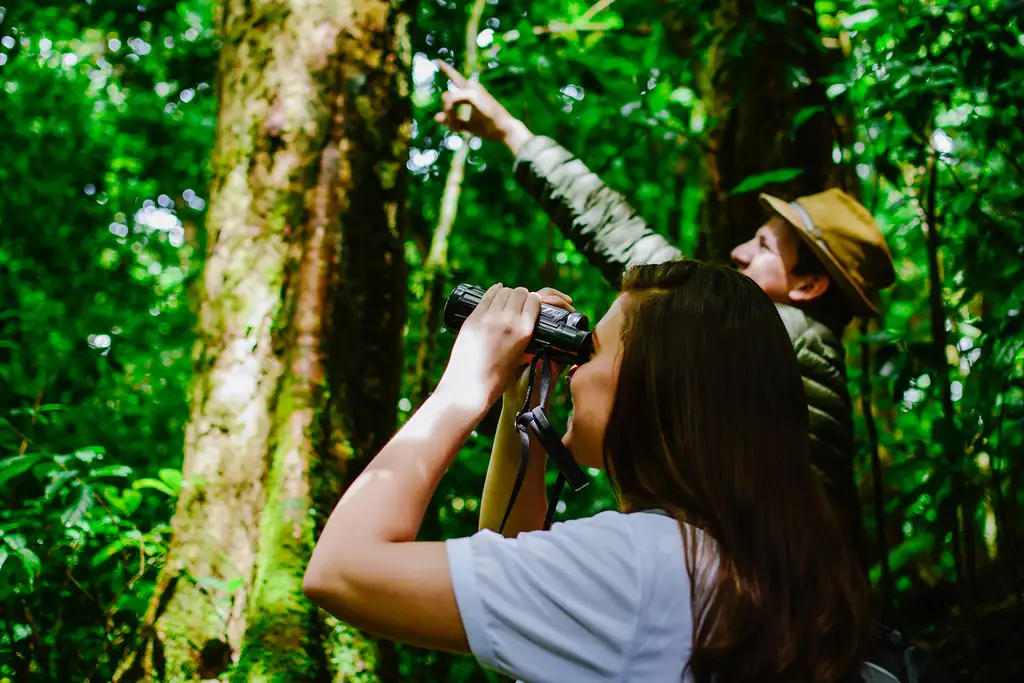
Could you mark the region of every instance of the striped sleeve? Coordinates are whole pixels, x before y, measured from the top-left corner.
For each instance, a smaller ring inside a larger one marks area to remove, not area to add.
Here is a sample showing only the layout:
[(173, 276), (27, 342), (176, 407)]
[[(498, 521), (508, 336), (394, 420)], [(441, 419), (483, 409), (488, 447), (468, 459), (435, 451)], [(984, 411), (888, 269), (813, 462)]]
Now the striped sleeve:
[(632, 264), (657, 263), (682, 258), (682, 252), (649, 227), (621, 195), (611, 189), (578, 159), (552, 139), (544, 136), (535, 136), (522, 147), (514, 162), (514, 172), (519, 183), (541, 206), (558, 228), (592, 264), (599, 268), (606, 280), (617, 288), (623, 271)]

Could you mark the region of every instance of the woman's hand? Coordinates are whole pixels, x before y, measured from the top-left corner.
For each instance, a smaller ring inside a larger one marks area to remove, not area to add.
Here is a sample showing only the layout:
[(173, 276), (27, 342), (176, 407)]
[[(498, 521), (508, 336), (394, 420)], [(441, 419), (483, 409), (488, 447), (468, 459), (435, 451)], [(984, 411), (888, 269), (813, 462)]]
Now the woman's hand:
[(524, 352), (532, 335), (540, 310), (541, 296), (524, 288), (507, 288), (497, 284), (487, 290), (481, 301), (463, 324), (456, 339), (450, 360), (438, 387), (439, 391), (443, 390), (474, 406), (490, 406), (512, 381), (516, 368), (522, 364)]
[[(450, 65), (440, 60), (436, 60), (437, 67), (456, 85), (456, 90), (442, 93), (443, 110), (435, 115), (435, 120), (454, 131), (463, 132), (491, 141), (503, 142), (515, 154), (532, 135), (525, 125), (513, 116), (479, 83), (471, 82)], [(459, 119), (458, 112), (459, 105), (467, 105), (472, 109), (468, 120)]]
[[(508, 405), (516, 406), (516, 411), (524, 404), (525, 396), (529, 382), (529, 377), (526, 371), (533, 356), (529, 354), (524, 356), (522, 365), (517, 368), (512, 380), (506, 388), (503, 397)], [(571, 297), (553, 288), (545, 287), (535, 293), (541, 298), (541, 303), (557, 307), (575, 313)], [(562, 364), (551, 361), (552, 373), (552, 385), (566, 369)], [(534, 383), (534, 396), (530, 404), (535, 405), (539, 402), (539, 389), (540, 385), (539, 376), (541, 369), (537, 368), (537, 377)], [(554, 392), (550, 392), (548, 398), (549, 402)]]

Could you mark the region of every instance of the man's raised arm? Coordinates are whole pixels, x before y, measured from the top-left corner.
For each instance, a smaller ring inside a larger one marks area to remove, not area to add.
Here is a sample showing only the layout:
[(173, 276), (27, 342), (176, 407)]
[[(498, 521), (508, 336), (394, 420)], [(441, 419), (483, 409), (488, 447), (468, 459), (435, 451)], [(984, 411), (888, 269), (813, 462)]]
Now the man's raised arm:
[[(522, 122), (514, 117), (478, 83), (471, 83), (445, 62), (438, 62), (439, 68), (458, 88), (442, 95), (444, 109), (434, 119), (457, 131), (466, 131), (483, 138), (504, 143), (515, 156), (514, 167), (516, 178), (528, 193), (535, 198), (560, 230), (591, 263), (598, 267), (607, 281), (617, 288), (622, 271), (629, 265), (640, 263), (658, 263), (682, 257), (680, 250), (650, 228), (621, 195), (608, 187), (578, 159), (551, 138), (533, 135)], [(458, 116), (459, 104), (471, 104), (471, 113), (467, 120)]]

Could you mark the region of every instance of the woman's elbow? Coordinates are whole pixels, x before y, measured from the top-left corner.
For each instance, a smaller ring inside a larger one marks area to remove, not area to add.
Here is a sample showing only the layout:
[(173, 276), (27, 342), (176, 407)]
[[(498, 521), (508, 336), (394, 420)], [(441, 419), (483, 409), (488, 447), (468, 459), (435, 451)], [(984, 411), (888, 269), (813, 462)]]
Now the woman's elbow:
[(303, 579), (302, 590), (304, 595), (313, 602), (320, 605), (323, 598), (328, 591), (329, 581), (323, 576), (323, 572), (316, 567), (312, 562), (306, 569)]
[(344, 603), (345, 592), (344, 587), (346, 583), (342, 575), (325, 567), (314, 557), (307, 567), (303, 578), (302, 589), (304, 595), (311, 601), (323, 609), (335, 614), (339, 605)]

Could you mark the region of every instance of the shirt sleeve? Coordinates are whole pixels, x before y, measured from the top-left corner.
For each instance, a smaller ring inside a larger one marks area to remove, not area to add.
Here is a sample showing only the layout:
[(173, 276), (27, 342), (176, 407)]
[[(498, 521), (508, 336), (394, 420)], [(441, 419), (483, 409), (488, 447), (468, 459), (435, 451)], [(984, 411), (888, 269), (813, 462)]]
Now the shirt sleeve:
[(618, 680), (633, 645), (643, 599), (642, 556), (625, 515), (609, 511), (590, 518), (555, 524), (551, 530), (523, 533), (511, 540), (490, 531), (482, 531), (471, 537), (447, 541), (446, 546), (455, 595), (472, 653), (485, 668), (533, 683), (551, 682)]

